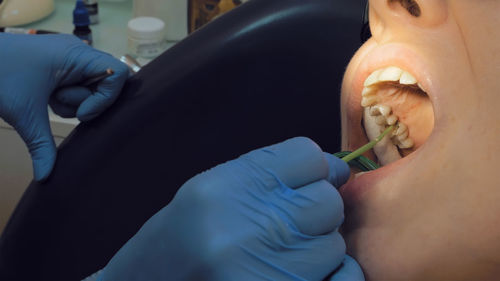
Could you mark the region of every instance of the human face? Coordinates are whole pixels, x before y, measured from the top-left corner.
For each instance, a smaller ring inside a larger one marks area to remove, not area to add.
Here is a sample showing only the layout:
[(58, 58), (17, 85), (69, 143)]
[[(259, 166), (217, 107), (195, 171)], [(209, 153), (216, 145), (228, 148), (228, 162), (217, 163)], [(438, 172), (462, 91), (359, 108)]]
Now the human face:
[(386, 163), (384, 167), (351, 180), (340, 189), (346, 206), (346, 218), (343, 230), (349, 252), (361, 265), (368, 280), (498, 280), (500, 273), (500, 182), (496, 164), (500, 156), (500, 0), (370, 0), (369, 18), (372, 36), (358, 51), (352, 59), (345, 74), (342, 90), (342, 130), (344, 150), (354, 150), (369, 140), (364, 129), (376, 123), (364, 124), (372, 116), (361, 107), (363, 85), (368, 76), (376, 70), (394, 66), (412, 75), (417, 81), (414, 86), (395, 91), (398, 82), (378, 82), (368, 96), (374, 96), (365, 104), (388, 104), (393, 113), (408, 129), (411, 148), (395, 150), (404, 158), (390, 157), (379, 149), (379, 155), (366, 154), (373, 159), (383, 158)]

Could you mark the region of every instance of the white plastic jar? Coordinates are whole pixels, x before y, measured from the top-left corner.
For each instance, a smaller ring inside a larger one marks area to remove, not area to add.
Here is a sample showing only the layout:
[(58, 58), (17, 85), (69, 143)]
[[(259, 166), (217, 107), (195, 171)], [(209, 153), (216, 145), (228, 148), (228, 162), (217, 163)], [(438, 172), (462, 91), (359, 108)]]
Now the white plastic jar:
[(164, 21), (166, 25), (166, 42), (177, 42), (185, 38), (188, 34), (188, 0), (133, 0), (133, 17), (147, 16), (156, 17)]
[(151, 59), (161, 54), (165, 49), (165, 25), (163, 21), (157, 18), (151, 17), (138, 17), (130, 20), (128, 23), (128, 48), (130, 55), (131, 55), (137, 58), (142, 58)]

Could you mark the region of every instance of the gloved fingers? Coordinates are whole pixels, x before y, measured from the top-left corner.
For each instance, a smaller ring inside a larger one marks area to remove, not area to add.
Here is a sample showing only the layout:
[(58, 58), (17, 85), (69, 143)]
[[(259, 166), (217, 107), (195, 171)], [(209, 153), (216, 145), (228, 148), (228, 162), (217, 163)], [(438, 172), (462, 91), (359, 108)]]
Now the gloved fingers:
[(290, 193), (282, 193), (282, 200), (279, 201), (280, 209), (285, 210), (301, 233), (308, 235), (314, 236), (332, 232), (342, 224), (344, 217), (344, 207), (342, 199), (339, 193), (330, 183), (325, 180), (320, 180), (300, 188)]
[(23, 122), (20, 126), (16, 126), (16, 129), (26, 144), (31, 155), (34, 172), (34, 177), (36, 181), (44, 181), (50, 174), (56, 161), (56, 146), (51, 132), (48, 115), (47, 107), (46, 106), (42, 109), (31, 113), (28, 120)]
[(66, 87), (60, 89), (50, 97), (49, 104), (54, 112), (58, 115), (64, 118), (75, 118), (79, 105), (87, 98), (93, 94), (88, 88), (79, 86), (73, 86), (71, 87)]
[(335, 156), (328, 153), (324, 152), (324, 154), (328, 162), (329, 170), (328, 177), (328, 181), (332, 183), (337, 189), (347, 182), (350, 176), (350, 169), (347, 163)]
[(365, 280), (364, 275), (361, 268), (357, 262), (351, 257), (347, 255), (346, 254), (344, 260), (341, 265), (338, 269), (337, 269), (329, 280), (330, 281), (343, 281), (347, 280), (352, 281), (363, 281)]
[(79, 106), (83, 101), (92, 95), (92, 91), (86, 87), (78, 86), (72, 86), (66, 87), (60, 89), (50, 97), (63, 104), (75, 106)]
[(97, 92), (85, 100), (79, 107), (77, 111), (76, 115), (79, 120), (83, 122), (88, 121), (93, 119), (105, 111), (108, 107), (112, 105), (115, 100), (116, 99), (99, 92)]
[(320, 147), (310, 139), (303, 137), (296, 137), (274, 145), (252, 151), (240, 157), (240, 159), (254, 166), (259, 170), (271, 175), (277, 178), (286, 185), (294, 189), (325, 178), (328, 176), (328, 165), (326, 160)]
[(344, 258), (346, 248), (344, 238), (336, 231), (327, 235), (315, 238), (300, 244), (297, 248), (287, 253), (285, 262), (289, 263), (293, 262), (297, 262), (297, 265), (292, 266), (288, 263), (287, 267), (296, 269), (294, 273), (306, 280), (322, 280), (331, 273), (333, 269), (337, 268), (342, 262)]
[(64, 104), (52, 98), (51, 98), (49, 102), (50, 107), (54, 113), (64, 118), (72, 118), (76, 117), (76, 114), (78, 107), (70, 105)]
[(104, 73), (108, 69), (112, 69), (114, 73), (110, 76), (97, 83), (96, 91), (82, 102), (77, 112), (77, 117), (82, 121), (87, 121), (94, 118), (108, 108), (117, 99), (128, 76), (128, 69), (126, 65), (107, 54), (100, 54), (98, 61), (90, 61), (88, 66), (82, 75), (89, 78), (98, 76)]

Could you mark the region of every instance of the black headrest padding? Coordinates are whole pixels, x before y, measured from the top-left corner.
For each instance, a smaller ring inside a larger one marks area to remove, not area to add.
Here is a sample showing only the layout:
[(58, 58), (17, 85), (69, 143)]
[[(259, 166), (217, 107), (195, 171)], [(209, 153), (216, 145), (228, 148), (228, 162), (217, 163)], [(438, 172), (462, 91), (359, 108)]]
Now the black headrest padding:
[(146, 220), (170, 201), (179, 187), (187, 180), (198, 173), (256, 148), (276, 143), (295, 136), (306, 136), (317, 142), (325, 151), (337, 152), (340, 145), (340, 82), (349, 59), (358, 47), (363, 1), (341, 0), (251, 0), (192, 34), (145, 67), (128, 81), (121, 96), (109, 110), (91, 122), (79, 125), (59, 148), (57, 162), (51, 177), (43, 184), (33, 182), (28, 188), (0, 238), (0, 280), (78, 280), (102, 268), (113, 255), (141, 226)]

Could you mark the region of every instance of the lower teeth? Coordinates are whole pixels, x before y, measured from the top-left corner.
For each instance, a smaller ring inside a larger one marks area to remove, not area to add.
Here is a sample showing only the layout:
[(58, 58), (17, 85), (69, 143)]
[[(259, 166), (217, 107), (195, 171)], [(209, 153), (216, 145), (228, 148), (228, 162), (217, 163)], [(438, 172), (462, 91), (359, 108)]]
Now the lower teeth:
[[(388, 135), (378, 143), (375, 145), (373, 149), (381, 165), (386, 165), (402, 158), (398, 150), (397, 146), (393, 145), (389, 135)], [(380, 133), (381, 125), (376, 124), (376, 117), (369, 114), (369, 108), (364, 108), (364, 116), (363, 120), (365, 129), (367, 136), (370, 141), (374, 140)]]
[(388, 135), (374, 147), (374, 151), (381, 165), (386, 165), (402, 158), (398, 148), (403, 149), (411, 148), (414, 144), (412, 139), (408, 136), (408, 129), (406, 125), (398, 120), (397, 116), (390, 114), (391, 110), (387, 105), (375, 105), (373, 106), (365, 107), (363, 120), (366, 133), (370, 141), (374, 140), (384, 129), (391, 125), (395, 125), (395, 128), (391, 135)]

